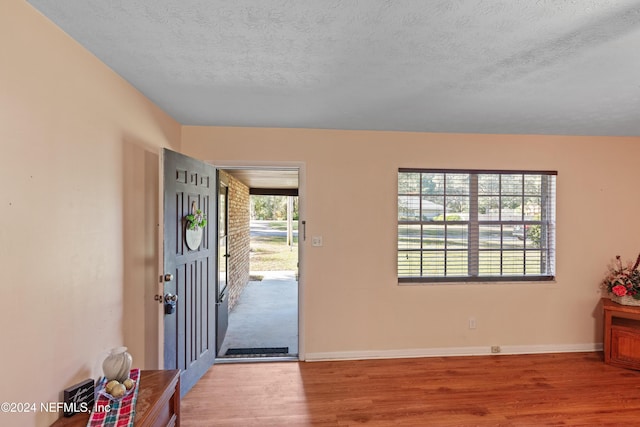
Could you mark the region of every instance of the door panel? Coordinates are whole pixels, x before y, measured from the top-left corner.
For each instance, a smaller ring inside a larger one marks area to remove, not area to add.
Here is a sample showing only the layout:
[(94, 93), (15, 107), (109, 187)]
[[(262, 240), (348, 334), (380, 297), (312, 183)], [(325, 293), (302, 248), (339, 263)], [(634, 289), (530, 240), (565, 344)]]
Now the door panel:
[[(228, 327), (229, 303), (228, 294), (229, 290), (227, 286), (228, 282), (228, 260), (230, 256), (228, 249), (228, 182), (223, 175), (218, 174), (218, 190), (217, 194), (218, 202), (218, 207), (217, 211), (218, 217), (218, 278), (216, 290), (217, 296), (217, 351), (219, 352), (222, 346)], [(219, 354), (220, 358), (225, 355)]]
[[(164, 313), (164, 369), (181, 369), (181, 396), (188, 391), (215, 361), (216, 332), (215, 311), (216, 293), (214, 269), (216, 257), (215, 232), (215, 221), (211, 222), (210, 218), (215, 218), (216, 169), (212, 166), (169, 150), (164, 150), (164, 261), (165, 273), (170, 273), (172, 277), (164, 276), (164, 302), (165, 308), (170, 305), (173, 294), (176, 298), (174, 311)], [(201, 209), (208, 219), (208, 225), (202, 229), (202, 240), (198, 247), (189, 249), (185, 241), (185, 233), (187, 224), (185, 217), (195, 209)]]

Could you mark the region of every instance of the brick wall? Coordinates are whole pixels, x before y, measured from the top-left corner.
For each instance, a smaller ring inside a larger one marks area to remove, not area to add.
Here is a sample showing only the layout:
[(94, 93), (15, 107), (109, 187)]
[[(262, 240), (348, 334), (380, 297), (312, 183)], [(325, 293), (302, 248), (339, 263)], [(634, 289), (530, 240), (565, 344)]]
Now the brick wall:
[(250, 265), (250, 203), (249, 188), (238, 180), (227, 174), (222, 171), (219, 172), (228, 178), (229, 186), (228, 198), (229, 202), (229, 227), (228, 236), (229, 252), (230, 256), (228, 266), (229, 309), (233, 308), (242, 292), (248, 283), (249, 279)]

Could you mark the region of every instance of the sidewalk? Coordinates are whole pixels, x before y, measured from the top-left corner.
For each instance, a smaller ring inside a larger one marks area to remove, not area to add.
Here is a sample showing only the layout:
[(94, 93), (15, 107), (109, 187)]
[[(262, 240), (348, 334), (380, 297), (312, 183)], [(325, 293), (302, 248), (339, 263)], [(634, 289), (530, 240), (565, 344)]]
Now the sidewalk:
[(236, 305), (229, 315), (229, 324), (226, 336), (219, 354), (224, 355), (228, 349), (272, 347), (288, 347), (288, 356), (297, 356), (298, 352), (298, 284), (295, 279), (295, 271), (265, 271), (255, 272), (251, 271), (251, 276), (263, 276), (263, 281), (250, 281), (240, 297)]

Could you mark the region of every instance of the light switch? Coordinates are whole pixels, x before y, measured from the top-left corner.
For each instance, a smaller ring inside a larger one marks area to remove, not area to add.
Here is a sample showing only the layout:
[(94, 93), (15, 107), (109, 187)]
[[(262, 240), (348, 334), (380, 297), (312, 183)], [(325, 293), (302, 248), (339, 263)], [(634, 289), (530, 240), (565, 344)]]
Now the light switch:
[(320, 247), (323, 246), (323, 240), (322, 236), (312, 236), (312, 246), (316, 247)]

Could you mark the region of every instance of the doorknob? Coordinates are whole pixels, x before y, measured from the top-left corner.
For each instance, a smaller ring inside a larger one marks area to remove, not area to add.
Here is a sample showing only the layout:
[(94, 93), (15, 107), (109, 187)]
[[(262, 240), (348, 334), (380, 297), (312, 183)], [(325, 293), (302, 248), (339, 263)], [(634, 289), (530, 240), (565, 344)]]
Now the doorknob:
[(169, 282), (173, 280), (174, 278), (173, 274), (168, 273), (166, 274), (165, 274), (163, 278), (165, 282)]
[(176, 306), (176, 302), (178, 298), (177, 295), (174, 295), (170, 293), (166, 293), (164, 297), (164, 304), (165, 314), (173, 314), (175, 311)]

